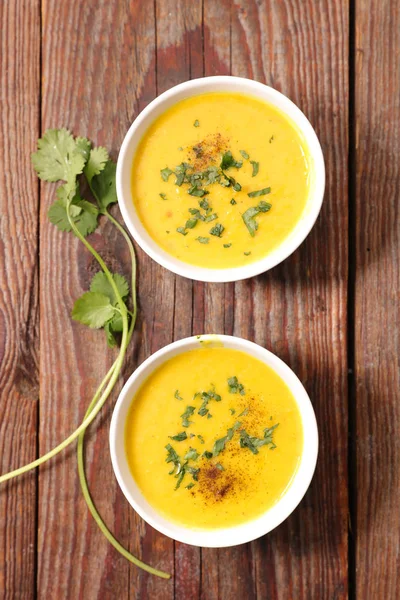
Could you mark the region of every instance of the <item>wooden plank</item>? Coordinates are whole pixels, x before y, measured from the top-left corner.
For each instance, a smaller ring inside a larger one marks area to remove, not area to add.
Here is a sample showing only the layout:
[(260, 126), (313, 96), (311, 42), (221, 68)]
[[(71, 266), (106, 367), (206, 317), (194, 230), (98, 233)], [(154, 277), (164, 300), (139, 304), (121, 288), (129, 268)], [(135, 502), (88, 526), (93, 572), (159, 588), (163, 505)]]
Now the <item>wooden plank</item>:
[[(38, 372), (39, 339), (38, 334), (38, 184), (30, 163), (30, 152), (35, 149), (39, 125), (40, 61), (40, 2), (19, 0), (0, 4), (0, 20), (2, 32), (0, 43), (0, 128), (2, 132), (0, 140), (0, 414), (0, 473), (4, 473), (35, 459), (37, 440)], [(27, 600), (34, 597), (36, 551), (35, 553), (36, 525), (37, 475), (33, 472), (0, 487), (0, 597)]]
[[(101, 144), (112, 150), (115, 158), (126, 131), (138, 111), (155, 95), (154, 60), (154, 13), (141, 3), (99, 3), (95, 1), (60, 3), (54, 0), (46, 0), (43, 5), (43, 128), (67, 125), (76, 133), (89, 136), (95, 144)], [(98, 269), (74, 237), (59, 232), (47, 222), (46, 212), (55, 194), (46, 184), (43, 188), (41, 240), (41, 331), (43, 342), (41, 357), (41, 406), (40, 451), (48, 450), (73, 430), (80, 421), (95, 389), (115, 356), (115, 351), (107, 351), (102, 333), (88, 330), (70, 320), (70, 312), (74, 299), (87, 289), (91, 276)], [(81, 496), (76, 469), (75, 449), (71, 448), (40, 473), (38, 594), (39, 598), (130, 598), (130, 564), (110, 547), (95, 525)], [(111, 467), (108, 449), (108, 427), (112, 400), (88, 435), (87, 454), (88, 479), (94, 499), (107, 524), (122, 544), (163, 568), (169, 566), (156, 554), (145, 556), (146, 538), (143, 528), (138, 530), (139, 539), (132, 539), (129, 532), (130, 509), (118, 488)], [(114, 270), (128, 274), (129, 259), (123, 241), (110, 225), (103, 223), (99, 232), (91, 236), (91, 240)], [(142, 356), (156, 349), (146, 338), (141, 348), (139, 342), (129, 356), (124, 371), (125, 380)], [(150, 327), (159, 328), (159, 316), (153, 313), (153, 318), (146, 321)], [(145, 272), (140, 282), (144, 294), (148, 289), (145, 280), (153, 275)], [(119, 387), (112, 395), (115, 401)], [(162, 299), (156, 306), (163, 308)]]
[(400, 75), (398, 67), (400, 51), (400, 4), (394, 0), (370, 1), (361, 0), (356, 3), (355, 24), (355, 142), (356, 196), (354, 221), (356, 226), (355, 295), (355, 364), (356, 478), (354, 489), (357, 493), (355, 532), (356, 542), (356, 593), (358, 598), (391, 600), (400, 597), (399, 560), (400, 518), (399, 511), (400, 479), (400, 446), (398, 440), (400, 424), (399, 331), (400, 321), (398, 308), (400, 284), (399, 256), (400, 244), (399, 196), (400, 182), (399, 156), (400, 152)]
[[(328, 168), (327, 189), (323, 210), (315, 228), (301, 248), (282, 265), (260, 277), (235, 285), (234, 333), (252, 339), (274, 351), (292, 367), (304, 383), (314, 403), (321, 436), (320, 458), (313, 485), (298, 510), (277, 530), (243, 550), (241, 556), (223, 562), (229, 565), (218, 583), (221, 597), (232, 594), (263, 598), (345, 598), (347, 594), (347, 441), (344, 433), (347, 429), (346, 291), (347, 267), (347, 76), (348, 11), (347, 2), (309, 2), (239, 2), (232, 14), (232, 74), (252, 77), (270, 84), (288, 95), (301, 107), (314, 125), (321, 140)], [(240, 563), (247, 588), (235, 579), (235, 567)], [(331, 449), (335, 448), (335, 461)]]

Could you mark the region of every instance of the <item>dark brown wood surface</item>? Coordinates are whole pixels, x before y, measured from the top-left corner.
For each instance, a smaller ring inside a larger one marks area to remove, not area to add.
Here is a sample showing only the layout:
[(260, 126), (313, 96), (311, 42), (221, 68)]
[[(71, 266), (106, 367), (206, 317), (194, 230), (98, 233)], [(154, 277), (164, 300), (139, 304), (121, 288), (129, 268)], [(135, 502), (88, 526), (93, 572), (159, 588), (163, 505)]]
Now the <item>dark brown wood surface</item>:
[[(49, 184), (39, 186), (29, 162), (37, 138), (46, 128), (66, 126), (109, 148), (115, 159), (127, 129), (139, 112), (158, 94), (187, 79), (218, 74), (242, 75), (267, 83), (291, 97), (310, 119), (322, 143), (327, 169), (327, 187), (322, 213), (305, 243), (281, 265), (266, 274), (237, 284), (205, 284), (184, 279), (167, 272), (139, 250), (139, 320), (122, 378), (107, 405), (87, 434), (86, 460), (89, 485), (100, 513), (119, 541), (145, 561), (172, 574), (169, 582), (148, 575), (125, 561), (104, 539), (88, 512), (79, 487), (74, 446), (39, 470), (0, 488), (0, 598), (184, 600), (289, 599), (394, 599), (399, 597), (400, 414), (398, 357), (399, 241), (398, 209), (400, 117), (400, 10), (397, 0), (360, 0), (350, 4), (344, 0), (84, 0), (6, 0), (0, 4), (0, 207), (0, 464), (1, 474), (52, 448), (78, 425), (95, 389), (116, 354), (105, 348), (103, 333), (87, 330), (69, 318), (74, 299), (86, 290), (96, 266), (74, 238), (56, 231), (45, 216), (55, 193)], [(255, 542), (230, 549), (200, 549), (173, 542), (146, 525), (126, 503), (113, 476), (108, 450), (108, 426), (113, 405), (124, 379), (151, 353), (176, 339), (198, 333), (226, 333), (246, 337), (272, 350), (290, 365), (302, 380), (314, 404), (320, 431), (320, 455), (314, 481), (297, 511), (275, 531)], [(124, 271), (129, 261), (123, 240), (105, 223), (90, 239), (115, 269)]]
[(363, 0), (357, 3), (355, 28), (355, 155), (356, 199), (353, 218), (356, 239), (354, 260), (355, 292), (355, 371), (353, 397), (356, 444), (354, 450), (356, 547), (357, 593), (360, 598), (400, 598), (400, 510), (400, 370), (399, 304), (400, 296), (400, 74), (399, 68), (400, 48), (400, 3), (388, 0), (367, 2)]

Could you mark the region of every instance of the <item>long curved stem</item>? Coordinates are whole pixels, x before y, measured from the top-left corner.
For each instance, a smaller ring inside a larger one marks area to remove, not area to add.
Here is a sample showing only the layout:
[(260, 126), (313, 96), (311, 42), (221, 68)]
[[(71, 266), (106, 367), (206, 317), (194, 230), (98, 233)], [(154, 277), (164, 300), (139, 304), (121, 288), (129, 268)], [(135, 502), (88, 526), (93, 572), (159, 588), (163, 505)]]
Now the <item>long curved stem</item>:
[[(84, 440), (85, 430), (80, 435), (78, 439), (77, 453), (79, 478), (82, 491), (89, 510), (98, 527), (109, 542), (119, 553), (132, 563), (153, 575), (155, 575), (168, 580), (171, 576), (167, 573), (156, 569), (148, 565), (141, 561), (129, 552), (116, 540), (103, 521), (94, 504), (89, 491), (85, 473), (84, 460)], [(85, 416), (89, 414), (95, 405), (96, 401), (96, 394), (89, 406)]]
[(28, 464), (15, 470), (0, 476), (0, 484), (39, 466), (56, 455), (64, 449), (79, 436), (80, 433), (86, 429), (95, 418), (109, 396), (117, 380), (124, 358), (127, 349), (121, 345), (121, 348), (117, 358), (112, 368), (111, 367), (112, 373), (106, 387), (97, 403), (89, 415), (85, 418), (77, 429), (61, 443), (50, 451), (49, 452)]
[[(123, 556), (132, 563), (146, 571), (162, 578), (169, 579), (170, 575), (162, 571), (160, 571), (142, 562), (124, 548), (115, 538), (106, 526), (97, 509), (91, 497), (89, 490), (85, 472), (84, 459), (84, 440), (86, 429), (79, 436), (77, 449), (78, 471), (81, 488), (90, 513), (101, 531), (112, 546)], [(106, 211), (106, 215), (113, 224), (117, 227), (124, 237), (128, 245), (130, 251), (132, 268), (131, 283), (131, 289), (133, 309), (131, 322), (128, 333), (128, 345), (132, 336), (136, 321), (137, 313), (136, 282), (136, 259), (133, 244), (126, 231), (115, 218)], [(86, 415), (90, 414), (97, 401), (97, 391), (94, 397), (88, 408)], [(98, 393), (104, 383), (103, 381), (99, 388)]]

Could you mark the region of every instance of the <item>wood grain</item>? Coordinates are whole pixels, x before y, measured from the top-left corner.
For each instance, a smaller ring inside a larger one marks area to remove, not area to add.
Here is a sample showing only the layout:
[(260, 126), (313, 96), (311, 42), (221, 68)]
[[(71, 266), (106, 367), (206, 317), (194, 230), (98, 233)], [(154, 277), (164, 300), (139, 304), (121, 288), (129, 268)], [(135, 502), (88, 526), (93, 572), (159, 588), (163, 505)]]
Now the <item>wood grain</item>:
[(400, 517), (399, 512), (400, 482), (400, 448), (398, 432), (400, 428), (399, 327), (400, 272), (399, 268), (400, 236), (399, 206), (400, 172), (398, 157), (400, 153), (400, 75), (398, 67), (400, 52), (400, 5), (397, 1), (368, 2), (362, 0), (356, 3), (355, 74), (355, 131), (356, 202), (354, 219), (356, 227), (355, 298), (355, 384), (354, 388), (356, 407), (356, 483), (357, 497), (355, 531), (356, 543), (356, 593), (359, 598), (391, 600), (400, 597), (399, 559)]
[[(141, 3), (76, 2), (62, 3), (50, 0), (43, 3), (43, 100), (42, 104), (43, 128), (67, 125), (77, 134), (88, 135), (94, 142), (113, 150), (114, 158), (130, 123), (146, 101), (152, 80), (148, 72), (154, 62), (154, 30), (151, 15)], [(65, 437), (80, 422), (93, 393), (115, 356), (115, 351), (106, 351), (104, 333), (91, 331), (70, 320), (70, 312), (74, 299), (88, 289), (90, 278), (98, 269), (76, 239), (55, 229), (46, 219), (46, 212), (54, 197), (54, 190), (47, 185), (42, 187), (41, 240), (41, 296), (42, 318), (40, 450), (44, 452)], [(75, 448), (41, 471), (40, 477), (38, 598), (129, 598), (130, 584), (129, 563), (110, 547), (89, 515), (81, 495), (76, 470)], [(112, 401), (88, 433), (87, 464), (89, 484), (100, 513), (122, 544), (128, 546), (130, 539), (128, 524), (130, 511), (117, 486), (111, 467), (108, 450), (108, 427)], [(129, 261), (123, 241), (110, 225), (103, 223), (100, 232), (91, 236), (91, 240), (115, 272), (124, 272)], [(138, 357), (138, 352), (130, 356), (125, 368), (125, 376), (133, 369)], [(145, 353), (155, 349), (144, 342)], [(138, 47), (137, 39), (140, 35), (144, 45)], [(112, 395), (115, 401), (119, 386)], [(149, 560), (157, 562), (157, 555)]]
[[(74, 299), (84, 291), (97, 267), (73, 237), (58, 232), (47, 220), (47, 210), (55, 195), (48, 183), (39, 190), (29, 159), (41, 127), (66, 126), (117, 153), (127, 128), (139, 112), (159, 93), (184, 80), (205, 75), (230, 74), (251, 77), (283, 91), (303, 109), (320, 137), (327, 165), (327, 190), (321, 215), (307, 241), (283, 264), (257, 278), (235, 284), (206, 284), (175, 277), (138, 250), (140, 318), (122, 378), (154, 351), (176, 339), (205, 332), (235, 334), (251, 339), (275, 352), (295, 370), (312, 398), (320, 430), (320, 455), (314, 482), (298, 510), (274, 532), (251, 544), (231, 549), (198, 549), (173, 542), (151, 529), (129, 508), (114, 480), (108, 453), (108, 426), (113, 400), (89, 432), (86, 455), (89, 484), (99, 510), (119, 541), (144, 560), (175, 575), (170, 582), (160, 581), (131, 566), (107, 544), (88, 513), (79, 488), (74, 447), (40, 470), (39, 476), (31, 474), (0, 489), (0, 598), (161, 599), (342, 599), (348, 596), (347, 329), (353, 341), (354, 379), (350, 399), (354, 433), (353, 528), (356, 555), (349, 551), (356, 586), (350, 594), (363, 599), (397, 599), (400, 594), (398, 571), (400, 452), (397, 440), (400, 423), (399, 338), (399, 186), (400, 8), (396, 0), (357, 0), (354, 11), (355, 48), (349, 46), (349, 3), (344, 0), (131, 0), (69, 0), (19, 0), (0, 3), (0, 125), (0, 470), (5, 473), (51, 448), (75, 428), (115, 353), (105, 349), (103, 335), (71, 322), (70, 312)], [(350, 146), (355, 198), (351, 207), (350, 258), (351, 321), (347, 323), (348, 206), (347, 189), (349, 51), (354, 54), (354, 147)], [(123, 241), (107, 223), (91, 239), (114, 269), (123, 273), (129, 260)], [(39, 362), (39, 301), (41, 346)]]
[[(309, 238), (285, 263), (263, 276), (236, 284), (234, 333), (250, 338), (272, 350), (290, 365), (302, 380), (312, 399), (320, 429), (321, 447), (316, 475), (310, 490), (296, 512), (274, 532), (251, 545), (255, 589), (250, 590), (260, 598), (345, 598), (347, 594), (347, 524), (348, 517), (347, 478), (347, 439), (339, 433), (347, 430), (346, 323), (347, 248), (347, 113), (348, 91), (346, 82), (348, 29), (347, 2), (239, 2), (232, 21), (232, 73), (256, 78), (272, 85), (292, 98), (310, 119), (320, 137), (327, 165), (327, 190), (321, 215)], [(332, 461), (332, 447), (336, 457)]]
[[(39, 198), (37, 180), (30, 163), (30, 152), (35, 149), (39, 126), (40, 52), (40, 21), (39, 2), (22, 1), (0, 3), (0, 20), (2, 33), (0, 41), (0, 292), (0, 473), (4, 473), (36, 458), (37, 436), (38, 378), (38, 207)], [(0, 487), (0, 598), (29, 600), (34, 597), (35, 581), (36, 502), (37, 484), (35, 472)]]

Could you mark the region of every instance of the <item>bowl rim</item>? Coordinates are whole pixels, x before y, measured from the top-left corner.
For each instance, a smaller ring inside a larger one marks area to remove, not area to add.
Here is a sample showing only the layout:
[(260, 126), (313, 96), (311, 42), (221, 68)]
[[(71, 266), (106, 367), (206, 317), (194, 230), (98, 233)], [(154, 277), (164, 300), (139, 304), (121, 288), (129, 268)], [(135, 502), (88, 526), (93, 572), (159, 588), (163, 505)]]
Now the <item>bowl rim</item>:
[[(255, 276), (267, 271), (282, 262), (299, 247), (310, 232), (319, 214), (323, 201), (325, 186), (325, 165), (320, 142), (311, 124), (302, 111), (287, 96), (267, 85), (250, 79), (231, 76), (212, 76), (189, 80), (179, 84), (162, 93), (149, 103), (139, 114), (130, 127), (123, 141), (117, 161), (116, 180), (117, 196), (122, 216), (129, 231), (141, 248), (157, 263), (176, 274), (198, 281), (223, 283), (242, 280)], [(294, 122), (304, 137), (313, 161), (314, 184), (308, 199), (308, 208), (303, 214), (292, 232), (273, 250), (266, 256), (256, 261), (238, 267), (222, 268), (211, 268), (196, 266), (178, 259), (163, 249), (155, 242), (142, 224), (134, 208), (130, 186), (130, 178), (133, 158), (137, 145), (152, 122), (169, 107), (184, 98), (212, 91), (231, 91), (256, 96), (276, 106)], [(130, 153), (133, 145), (135, 150)], [(188, 93), (183, 98), (182, 93)]]
[[(246, 339), (234, 336), (206, 334), (199, 336), (193, 336), (171, 343), (149, 356), (130, 376), (120, 393), (113, 411), (110, 427), (109, 441), (112, 466), (119, 485), (128, 502), (143, 519), (156, 530), (179, 542), (201, 547), (228, 547), (249, 542), (270, 532), (286, 519), (296, 508), (305, 494), (311, 482), (315, 470), (318, 453), (318, 429), (314, 411), (309, 397), (303, 385), (289, 366), (273, 353), (259, 345)], [(303, 431), (303, 450), (297, 470), (281, 498), (271, 507), (258, 517), (238, 525), (219, 529), (195, 529), (173, 522), (154, 509), (141, 492), (130, 471), (125, 450), (125, 427), (127, 415), (136, 392), (148, 377), (162, 364), (174, 356), (201, 347), (204, 342), (211, 346), (214, 344), (243, 351), (257, 358), (274, 369), (286, 383), (293, 394), (301, 416)]]

